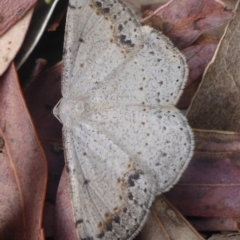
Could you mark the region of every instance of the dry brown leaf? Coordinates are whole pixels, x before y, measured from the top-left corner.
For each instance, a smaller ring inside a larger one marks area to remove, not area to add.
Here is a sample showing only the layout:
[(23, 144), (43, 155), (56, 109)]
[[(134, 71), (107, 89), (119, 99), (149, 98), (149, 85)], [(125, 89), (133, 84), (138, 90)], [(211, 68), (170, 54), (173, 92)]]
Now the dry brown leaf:
[(210, 240), (240, 240), (240, 234), (236, 233), (231, 233), (233, 234), (215, 234), (208, 239)]
[[(55, 217), (54, 219), (55, 213), (55, 203), (47, 201), (45, 203), (43, 217), (43, 225), (44, 233), (45, 237), (49, 237), (54, 236), (54, 231)], [(47, 199), (47, 196), (46, 197)]]
[(198, 89), (200, 82), (201, 78), (199, 76), (199, 78), (192, 82), (188, 87), (184, 88), (184, 91), (179, 100), (176, 106), (177, 106), (178, 109), (187, 109), (189, 106), (193, 97)]
[(64, 240), (68, 239), (75, 240), (79, 240), (75, 226), (75, 221), (72, 208), (71, 199), (71, 193), (68, 178), (68, 174), (66, 170), (66, 168), (64, 168), (59, 185), (56, 202), (55, 227), (55, 240)]
[[(187, 114), (190, 124), (193, 128), (206, 129), (212, 129), (234, 131), (240, 131), (240, 96), (239, 91), (240, 85), (239, 76), (240, 62), (239, 58), (240, 42), (240, 7), (238, 7), (236, 16), (230, 23), (226, 30), (225, 34), (222, 39), (218, 50), (210, 64), (206, 70), (200, 87), (193, 101)], [(237, 7), (239, 3), (237, 0)]]
[(37, 1), (38, 0), (1, 0), (0, 3), (0, 36), (1, 36), (10, 28), (14, 25), (21, 19), (25, 16), (25, 15), (34, 5)]
[[(211, 218), (232, 219), (225, 224), (233, 224), (226, 227), (225, 228), (238, 230), (233, 221), (240, 218), (240, 197), (239, 193), (240, 189), (240, 169), (239, 165), (240, 153), (240, 134), (238, 133), (218, 131), (208, 131), (194, 130), (195, 140), (195, 153), (189, 165), (177, 185), (166, 194), (168, 198), (180, 212), (186, 216), (187, 216)], [(221, 229), (212, 229), (213, 230), (223, 230)], [(211, 226), (207, 230), (211, 230)], [(220, 223), (218, 226), (221, 227)]]
[(209, 217), (192, 217), (194, 218), (189, 218), (189, 220), (194, 227), (199, 231), (204, 232), (208, 231), (212, 232), (223, 231), (228, 231), (226, 232), (233, 231), (239, 231), (239, 228), (236, 227), (237, 224), (238, 226), (240, 222), (240, 218), (231, 218)]
[[(43, 148), (47, 157), (49, 170), (50, 173), (57, 173), (61, 174), (64, 164), (62, 150), (60, 154), (55, 149), (61, 144), (62, 138), (62, 124), (53, 116), (52, 111), (53, 108), (57, 103), (61, 97), (61, 78), (62, 64), (61, 62), (44, 72), (39, 74), (35, 68), (35, 72), (36, 76), (32, 76), (31, 81), (25, 89), (24, 94), (28, 108), (37, 131), (40, 140)], [(41, 70), (41, 65), (37, 64)]]
[(225, 24), (234, 17), (235, 13), (226, 9), (226, 5), (222, 1), (216, 0), (171, 0), (154, 11), (145, 12), (143, 22), (153, 27), (162, 31), (165, 35), (169, 37), (176, 46), (181, 49), (185, 48), (193, 43), (203, 32), (221, 25)]
[(185, 56), (189, 69), (189, 75), (188, 80), (186, 84), (186, 88), (188, 86), (195, 80), (202, 75), (206, 67), (212, 58), (219, 42), (219, 38), (206, 36), (198, 40), (195, 44), (191, 46), (181, 50), (182, 54)]
[(197, 42), (193, 45), (184, 49), (181, 51), (184, 55), (186, 59), (189, 69), (189, 74), (187, 83), (184, 89), (184, 91), (179, 100), (177, 106), (180, 109), (186, 109), (190, 106), (191, 101), (197, 90), (201, 79), (201, 77), (206, 67), (212, 58), (219, 42), (219, 39), (215, 37), (204, 36), (199, 38)]
[(62, 139), (61, 129), (62, 127), (59, 121), (52, 115), (52, 110), (59, 100), (61, 96), (61, 84), (60, 84), (62, 68), (62, 63), (57, 64), (46, 71), (42, 72), (43, 68), (46, 64), (46, 60), (39, 59), (36, 64), (29, 82), (24, 88), (24, 96), (31, 116), (47, 158), (48, 164), (48, 172), (49, 176), (48, 180), (45, 206), (44, 211), (43, 224), (46, 238), (54, 235), (54, 203), (56, 199), (56, 195), (57, 189), (64, 165), (64, 161), (63, 150), (61, 145)]
[(44, 229), (41, 229), (39, 233), (38, 240), (45, 240), (45, 238)]
[(25, 16), (24, 18), (19, 21), (8, 30), (5, 34), (0, 37), (0, 76), (2, 75), (14, 58), (21, 46), (25, 37), (32, 15), (33, 11), (33, 10), (32, 8)]
[(195, 240), (204, 240), (180, 213), (170, 204), (164, 196), (159, 196), (152, 205), (148, 219), (142, 230), (138, 236), (137, 236), (136, 240), (160, 240), (158, 239), (165, 240), (184, 240), (188, 239)]
[(1, 147), (0, 156), (1, 160), (0, 171), (0, 186), (1, 190), (0, 199), (0, 239), (22, 240), (37, 239), (43, 236), (41, 227), (42, 223), (42, 214), (45, 195), (47, 176), (47, 169), (46, 160), (43, 151), (37, 138), (35, 130), (32, 123), (22, 96), (20, 88), (14, 67), (10, 66), (0, 80), (0, 131)]
[(46, 71), (42, 72), (43, 68), (46, 64), (46, 61), (42, 59), (38, 59), (37, 61), (30, 80), (24, 88), (24, 96), (30, 113), (41, 143), (47, 158), (48, 164), (48, 180), (45, 206), (44, 211), (43, 224), (46, 238), (54, 235), (54, 204), (56, 197), (57, 189), (62, 171), (64, 166), (64, 159), (62, 146), (61, 125), (59, 121), (52, 115), (52, 110), (59, 100), (61, 96), (60, 83), (62, 68), (62, 64), (60, 63), (50, 68)]

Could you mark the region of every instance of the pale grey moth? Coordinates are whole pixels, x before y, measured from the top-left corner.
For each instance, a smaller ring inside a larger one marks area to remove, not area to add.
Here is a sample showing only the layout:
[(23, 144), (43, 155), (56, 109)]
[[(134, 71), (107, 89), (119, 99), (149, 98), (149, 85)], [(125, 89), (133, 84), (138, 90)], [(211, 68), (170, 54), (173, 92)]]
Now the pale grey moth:
[(177, 181), (186, 167), (193, 153), (193, 140), (192, 133), (186, 119), (174, 106), (180, 96), (188, 75), (188, 70), (183, 56), (162, 33), (145, 26), (141, 26), (129, 8), (119, 0), (70, 0), (67, 17), (64, 53), (64, 66), (62, 84), (62, 98), (54, 110), (54, 114), (58, 117), (63, 124), (63, 134), (66, 164), (68, 171), (77, 233), (82, 240), (108, 240), (133, 239), (140, 230), (146, 220), (150, 206), (156, 196), (170, 189)]

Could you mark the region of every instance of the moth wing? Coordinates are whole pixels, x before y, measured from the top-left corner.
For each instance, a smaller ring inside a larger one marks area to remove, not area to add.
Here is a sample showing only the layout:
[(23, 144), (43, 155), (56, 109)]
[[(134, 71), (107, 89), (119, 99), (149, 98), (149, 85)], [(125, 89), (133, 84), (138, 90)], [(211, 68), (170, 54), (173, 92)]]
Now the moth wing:
[(108, 104), (112, 106), (129, 105), (141, 105), (154, 106), (175, 105), (179, 99), (188, 77), (188, 70), (184, 56), (180, 53), (178, 49), (174, 47), (170, 40), (161, 33), (146, 26), (142, 27), (143, 41), (142, 47), (131, 59), (131, 61), (126, 61), (122, 63), (108, 75), (105, 78), (105, 80), (86, 92), (83, 96), (90, 102)]
[[(147, 27), (141, 27), (130, 10), (122, 2), (114, 0), (104, 1), (70, 0), (67, 21), (62, 89), (62, 94), (65, 99), (84, 103), (84, 111), (79, 115), (73, 109), (68, 126), (63, 127), (64, 142), (77, 228), (82, 239), (132, 239), (139, 230), (146, 218), (147, 212), (155, 195), (167, 190), (174, 184), (186, 166), (192, 154), (192, 134), (185, 119), (174, 107), (164, 108), (165, 104), (175, 104), (185, 83), (187, 76), (187, 70), (184, 58), (163, 35)], [(156, 181), (158, 185), (155, 193)], [(114, 107), (109, 110), (108, 106)]]
[(162, 33), (145, 26), (140, 26), (135, 16), (132, 12), (123, 2), (111, 0), (106, 3), (99, 0), (92, 1), (82, 0), (84, 1), (71, 0), (69, 6), (67, 21), (65, 40), (64, 68), (63, 72), (62, 91), (63, 96), (75, 100), (85, 100), (87, 97), (90, 101), (99, 102), (107, 102), (110, 104), (121, 105), (130, 100), (132, 104), (140, 103), (157, 106), (167, 104), (176, 104), (181, 94), (188, 76), (188, 70), (184, 57)]
[(85, 123), (102, 132), (124, 152), (128, 155), (138, 164), (144, 169), (149, 169), (156, 180), (157, 185), (156, 196), (170, 189), (177, 181), (188, 164), (192, 156), (194, 144), (191, 130), (186, 119), (178, 110), (173, 107), (159, 108), (153, 108), (145, 106), (123, 106), (110, 109), (105, 111), (101, 111), (84, 115), (82, 119)]
[(63, 58), (64, 62), (62, 86), (62, 93), (64, 97), (71, 98), (75, 100), (80, 100), (82, 94), (95, 87), (101, 82), (105, 80), (106, 76), (116, 68), (121, 62), (129, 60), (142, 46), (142, 35), (141, 28), (135, 17), (131, 11), (123, 2), (112, 0), (107, 1), (99, 0), (70, 0), (67, 17), (67, 22), (65, 34), (64, 53)]
[(71, 131), (68, 127), (63, 129), (67, 169), (69, 173), (70, 184), (77, 231), (82, 239), (103, 239), (107, 240), (128, 239), (132, 239), (139, 231), (146, 219), (148, 211), (155, 196), (155, 181), (151, 175), (140, 166), (127, 154), (103, 134), (86, 124), (77, 124)]

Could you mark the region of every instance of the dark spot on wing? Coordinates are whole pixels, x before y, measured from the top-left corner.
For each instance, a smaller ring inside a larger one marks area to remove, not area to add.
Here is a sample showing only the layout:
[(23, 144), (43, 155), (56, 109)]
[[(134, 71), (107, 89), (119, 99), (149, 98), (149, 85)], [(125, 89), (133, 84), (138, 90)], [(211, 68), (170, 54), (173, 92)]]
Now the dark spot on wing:
[(117, 215), (116, 214), (113, 218), (113, 221), (116, 223), (120, 224), (120, 217)]
[(123, 35), (123, 34), (119, 36), (120, 43), (126, 45), (131, 46), (129, 47), (134, 47), (134, 45), (131, 40), (127, 40), (126, 37), (126, 35)]
[(110, 8), (103, 8), (103, 13), (105, 14), (110, 13)]
[(96, 3), (96, 7), (101, 8), (102, 7), (102, 3), (98, 1)]
[(130, 187), (131, 185), (131, 187), (135, 186), (135, 181), (139, 179), (140, 177), (139, 172), (135, 172), (131, 174), (130, 174), (128, 178), (128, 183)]
[(140, 172), (137, 172), (131, 175), (133, 179), (138, 180), (140, 178), (140, 174), (142, 174), (142, 172), (138, 171)]
[(118, 29), (120, 31), (124, 30), (123, 29), (123, 28), (122, 24), (119, 24)]
[(91, 180), (85, 179), (84, 181), (84, 185), (88, 185), (90, 181)]
[(112, 231), (113, 230), (112, 221), (107, 221), (106, 224), (106, 230), (108, 231)]
[(128, 179), (128, 184), (130, 187), (134, 187), (135, 185), (134, 181), (130, 176)]
[(128, 193), (128, 198), (129, 200), (133, 200), (133, 196), (131, 192)]
[(83, 219), (80, 219), (76, 221), (75, 226), (78, 227), (76, 226), (80, 224), (83, 223)]

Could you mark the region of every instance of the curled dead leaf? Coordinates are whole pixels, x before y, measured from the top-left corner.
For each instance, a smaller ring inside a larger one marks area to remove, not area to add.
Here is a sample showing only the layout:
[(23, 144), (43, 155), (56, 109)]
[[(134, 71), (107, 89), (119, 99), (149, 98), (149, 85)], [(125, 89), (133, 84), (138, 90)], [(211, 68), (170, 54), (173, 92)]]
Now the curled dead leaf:
[(152, 10), (147, 13), (145, 13), (145, 17), (142, 22), (162, 31), (165, 35), (169, 37), (176, 46), (181, 49), (185, 48), (193, 43), (203, 32), (226, 23), (235, 16), (235, 12), (230, 11), (226, 9), (226, 5), (222, 1), (216, 0), (203, 0), (199, 1), (191, 0), (171, 0), (166, 3), (153, 11)]
[(239, 88), (240, 84), (239, 79), (239, 70), (240, 68), (239, 53), (238, 49), (240, 48), (239, 39), (240, 28), (239, 24), (240, 20), (240, 11), (239, 2), (238, 0), (236, 5), (237, 11), (236, 17), (230, 22), (226, 29), (225, 34), (222, 38), (218, 50), (215, 54), (214, 58), (208, 66), (203, 77), (203, 79), (199, 89), (188, 111), (187, 116), (192, 127), (201, 129), (234, 131), (239, 132), (240, 128), (239, 120), (240, 118), (240, 99)]
[(144, 239), (153, 240), (159, 240), (157, 239), (166, 240), (170, 240), (168, 239), (177, 240), (184, 240), (188, 239), (195, 240), (204, 240), (201, 236), (177, 210), (177, 209), (172, 206), (164, 196), (159, 196), (155, 201), (150, 211), (150, 214), (147, 221), (139, 235), (136, 238), (136, 240), (146, 240)]
[[(239, 161), (240, 157), (240, 134), (238, 133), (218, 131), (209, 131), (195, 130), (194, 132), (196, 144), (195, 149), (195, 153), (188, 167), (181, 178), (178, 184), (170, 191), (166, 195), (171, 202), (186, 216), (199, 217), (209, 218), (230, 219), (224, 225), (219, 223), (215, 224), (226, 229), (236, 230), (234, 223), (234, 219), (240, 219), (240, 198), (239, 194), (240, 188), (240, 182), (239, 178), (240, 172), (240, 165)], [(211, 230), (213, 226), (211, 222), (206, 222), (204, 228), (209, 227), (207, 230)], [(194, 226), (200, 226), (201, 230), (200, 222)], [(216, 228), (213, 230), (222, 230)]]
[(22, 44), (29, 25), (32, 16), (33, 10), (32, 8), (25, 16), (24, 18), (19, 21), (8, 30), (4, 35), (0, 36), (0, 76), (2, 75), (14, 58), (20, 48)]
[(19, 1), (11, 0), (1, 0), (0, 3), (0, 36), (1, 36), (9, 29), (14, 25), (21, 19), (25, 16), (28, 11), (32, 8), (37, 1), (38, 0), (17, 0)]
[(0, 155), (1, 160), (0, 171), (0, 183), (1, 187), (0, 202), (0, 223), (0, 239), (7, 239), (16, 240), (21, 239), (25, 240), (32, 239), (37, 239), (41, 230), (43, 205), (45, 197), (47, 174), (47, 168), (45, 156), (39, 142), (22, 96), (15, 70), (12, 64), (0, 80), (0, 134), (2, 141)]

